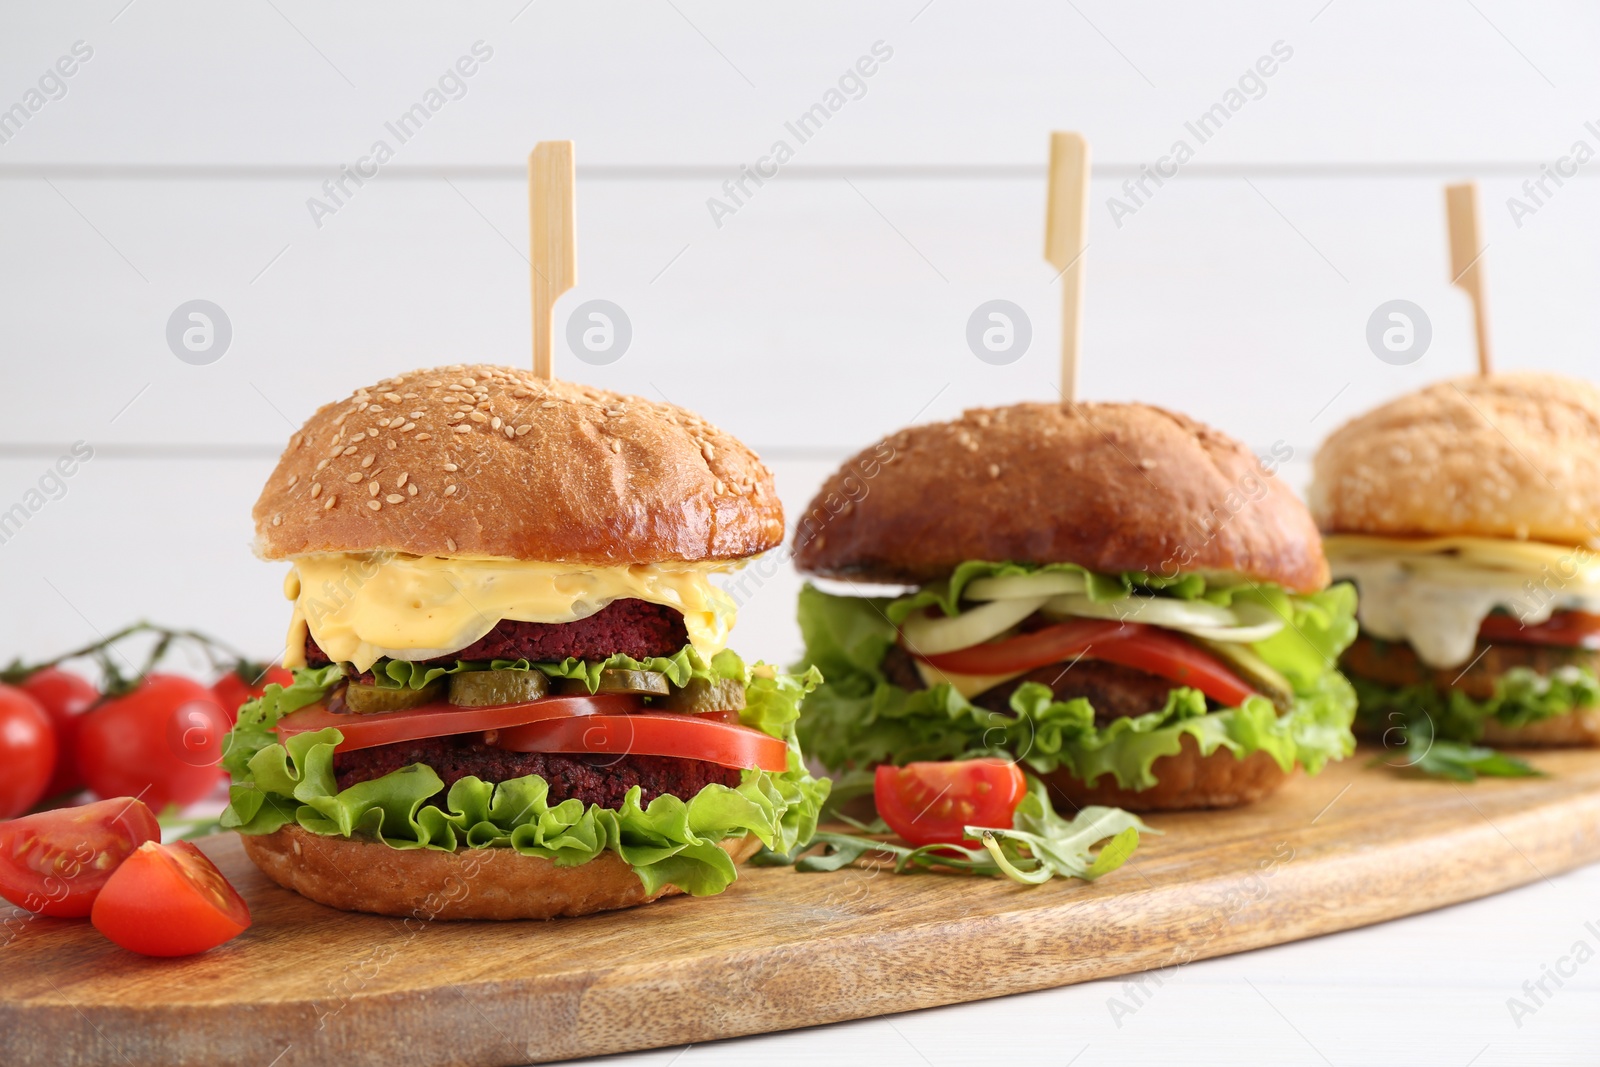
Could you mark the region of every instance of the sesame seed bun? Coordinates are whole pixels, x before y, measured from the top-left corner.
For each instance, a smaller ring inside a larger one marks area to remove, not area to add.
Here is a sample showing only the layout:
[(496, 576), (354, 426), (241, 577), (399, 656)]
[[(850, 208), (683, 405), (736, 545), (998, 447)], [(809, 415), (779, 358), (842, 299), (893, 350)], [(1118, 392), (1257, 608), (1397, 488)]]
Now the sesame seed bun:
[(393, 376), (319, 409), (289, 443), (254, 508), (258, 553), (269, 560), (329, 552), (395, 551), (419, 555), (475, 556), (612, 565), (734, 559), (771, 549), (783, 541), (783, 515), (770, 473), (744, 444), (682, 408), (573, 383), (538, 379), (531, 371), (488, 365), (456, 365)]
[(1304, 505), (1240, 442), (1185, 416), (1142, 404), (1090, 403), (1069, 405), (1033, 403), (967, 411), (959, 420), (904, 429), (859, 454), (829, 478), (798, 524), (795, 559), (799, 569), (819, 576), (896, 584), (920, 584), (945, 577), (962, 561), (1069, 562), (1100, 572), (1203, 572), (1273, 583), (1301, 593), (1322, 589), (1330, 580), (1318, 533)]
[[(626, 861), (610, 850), (579, 866), (559, 866), (544, 858), (521, 855), (508, 848), (465, 849), (449, 852), (433, 849), (396, 849), (376, 840), (318, 835), (292, 824), (266, 835), (241, 835), (245, 851), (256, 865), (276, 883), (314, 901), (343, 910), (422, 919), (463, 920), (548, 919), (632, 907), (682, 892), (672, 885), (650, 895)], [(761, 843), (752, 836), (722, 841), (721, 846), (738, 863), (752, 856)]]
[(1344, 424), (1330, 436), (1316, 456), (1310, 499), (1316, 518), (1325, 532), (1410, 536), (1460, 535), (1533, 540), (1569, 545), (1600, 541), (1600, 389), (1587, 382), (1543, 373), (1505, 373), (1440, 382), (1379, 407)]

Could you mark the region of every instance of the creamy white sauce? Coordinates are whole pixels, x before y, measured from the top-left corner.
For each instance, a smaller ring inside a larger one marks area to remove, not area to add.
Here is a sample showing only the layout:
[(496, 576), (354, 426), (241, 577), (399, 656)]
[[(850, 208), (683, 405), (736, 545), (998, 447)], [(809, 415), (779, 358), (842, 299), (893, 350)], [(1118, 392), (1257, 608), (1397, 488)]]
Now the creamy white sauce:
[(1546, 622), (1555, 611), (1566, 609), (1600, 612), (1600, 590), (1582, 579), (1560, 585), (1537, 582), (1523, 573), (1465, 565), (1447, 555), (1330, 560), (1334, 578), (1355, 581), (1359, 591), (1358, 617), (1363, 630), (1381, 639), (1409, 642), (1423, 663), (1441, 670), (1464, 665), (1472, 658), (1482, 620), (1497, 608), (1505, 608), (1527, 626)]

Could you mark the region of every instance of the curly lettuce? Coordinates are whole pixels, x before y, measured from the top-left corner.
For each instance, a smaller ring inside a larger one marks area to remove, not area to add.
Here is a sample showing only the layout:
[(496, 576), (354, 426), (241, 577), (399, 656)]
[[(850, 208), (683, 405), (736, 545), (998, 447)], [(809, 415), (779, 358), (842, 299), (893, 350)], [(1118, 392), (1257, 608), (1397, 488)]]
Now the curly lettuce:
[(1510, 728), (1524, 726), (1566, 714), (1600, 706), (1600, 679), (1586, 667), (1563, 665), (1545, 676), (1527, 667), (1513, 667), (1496, 679), (1493, 695), (1479, 700), (1456, 688), (1441, 689), (1429, 681), (1405, 686), (1390, 686), (1354, 675), (1350, 676), (1359, 700), (1359, 722), (1363, 731), (1377, 737), (1399, 728), (1409, 733), (1419, 721), (1428, 723), (1430, 736), (1446, 740), (1472, 743), (1481, 739), (1490, 720)]
[[(1154, 786), (1153, 762), (1180, 751), (1183, 736), (1192, 737), (1204, 755), (1224, 748), (1241, 758), (1265, 750), (1286, 772), (1298, 764), (1311, 773), (1354, 752), (1355, 693), (1334, 667), (1338, 656), (1356, 636), (1354, 589), (1343, 584), (1306, 597), (1260, 583), (1213, 583), (1197, 573), (1166, 579), (1144, 574), (1100, 575), (1072, 565), (1031, 566), (1008, 563), (971, 562), (960, 565), (950, 580), (897, 600), (832, 596), (807, 584), (799, 598), (799, 620), (805, 642), (804, 666), (820, 669), (826, 681), (806, 698), (799, 734), (809, 753), (830, 769), (987, 755), (1011, 755), (1041, 774), (1066, 769), (1089, 784), (1108, 774), (1123, 788), (1141, 790)], [(910, 692), (888, 682), (880, 666), (896, 638), (896, 624), (914, 610), (933, 606), (953, 614), (966, 584), (980, 577), (1029, 573), (1039, 570), (1063, 570), (1084, 574), (1091, 597), (1107, 601), (1136, 592), (1210, 601), (1225, 606), (1249, 601), (1267, 605), (1288, 622), (1281, 632), (1249, 647), (1292, 684), (1295, 700), (1283, 716), (1266, 697), (1251, 696), (1239, 707), (1209, 711), (1202, 693), (1182, 686), (1171, 690), (1164, 708), (1099, 726), (1087, 700), (1057, 701), (1046, 686), (1026, 682), (1011, 696), (1008, 714), (978, 708), (946, 683)]]
[(471, 776), (458, 780), (441, 799), (444, 783), (432, 769), (419, 763), (340, 791), (333, 772), (333, 753), (343, 736), (336, 728), (297, 735), (280, 744), (272, 728), (283, 715), (321, 700), (342, 676), (338, 666), (297, 670), (291, 686), (269, 685), (263, 696), (242, 706), (237, 726), (228, 736), (223, 763), (231, 776), (230, 801), (220, 824), (246, 834), (267, 834), (292, 823), (319, 835), (372, 838), (398, 849), (508, 848), (564, 866), (582, 865), (609, 849), (629, 863), (649, 893), (671, 884), (694, 896), (719, 893), (737, 878), (736, 866), (719, 842), (753, 834), (767, 847), (783, 851), (811, 838), (830, 784), (806, 772), (794, 728), (802, 700), (821, 680), (814, 670), (790, 676), (759, 664), (750, 670), (730, 652), (700, 667), (746, 680), (747, 706), (741, 721), (788, 742), (788, 768), (782, 773), (746, 770), (736, 788), (712, 784), (688, 799), (663, 794), (644, 806), (639, 786), (630, 790), (617, 810), (570, 799), (552, 804), (545, 779), (534, 775), (492, 784)]

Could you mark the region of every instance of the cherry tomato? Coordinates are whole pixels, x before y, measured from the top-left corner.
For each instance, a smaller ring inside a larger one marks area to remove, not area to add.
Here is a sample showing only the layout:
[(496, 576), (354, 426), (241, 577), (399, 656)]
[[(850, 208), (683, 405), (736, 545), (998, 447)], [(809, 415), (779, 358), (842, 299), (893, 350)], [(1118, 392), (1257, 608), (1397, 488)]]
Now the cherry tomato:
[(107, 701), (81, 718), (78, 735), (78, 761), (87, 785), (99, 796), (135, 795), (159, 812), (171, 804), (187, 805), (209, 794), (219, 781), (223, 739), (229, 728), (227, 716), (208, 687), (180, 675), (151, 674), (130, 694)]
[(708, 720), (703, 716), (668, 713), (641, 713), (629, 715), (597, 715), (581, 718), (553, 719), (501, 730), (491, 743), (512, 751), (560, 753), (594, 753), (661, 756), (699, 760), (727, 767), (781, 772), (787, 769), (788, 748), (784, 741), (750, 727)]
[(1025, 775), (1015, 764), (993, 758), (960, 761), (911, 763), (901, 767), (881, 764), (875, 771), (874, 798), (878, 812), (897, 835), (912, 845), (957, 844), (972, 840), (965, 837), (964, 827), (1011, 828), (1016, 809), (1026, 792)]
[(81, 790), (84, 784), (76, 763), (76, 734), (80, 716), (99, 700), (100, 694), (94, 685), (80, 675), (54, 667), (46, 667), (32, 674), (18, 686), (35, 699), (51, 718), (55, 729), (58, 755), (55, 773), (44, 791), (44, 798), (58, 797)]
[(252, 924), (246, 902), (211, 861), (190, 842), (165, 845), (152, 841), (142, 845), (114, 871), (94, 902), (91, 914), (92, 925), (120, 947), (149, 956), (183, 956), (204, 952), (235, 937)]
[(345, 752), (405, 741), (501, 729), (546, 719), (607, 714), (625, 714), (640, 707), (639, 698), (623, 694), (601, 694), (546, 697), (529, 703), (480, 707), (434, 704), (397, 712), (336, 714), (319, 705), (311, 705), (281, 718), (275, 728), (280, 739), (331, 727), (339, 729), (344, 736), (335, 751)]
[(261, 672), (255, 665), (241, 664), (239, 668), (228, 672), (213, 683), (212, 690), (228, 718), (230, 725), (236, 722), (239, 709), (243, 704), (262, 695), (267, 685), (274, 683), (287, 687), (293, 683), (292, 672), (280, 666), (272, 666)]
[(1531, 644), (1596, 649), (1600, 649), (1600, 615), (1574, 611), (1555, 612), (1546, 622), (1524, 626), (1515, 616), (1506, 614), (1493, 614), (1486, 617), (1480, 627), (1479, 635), (1484, 641), (1521, 644)]
[(159, 840), (161, 831), (153, 812), (144, 804), (127, 796), (78, 806), (44, 811), (0, 824), (0, 896), (26, 910), (54, 917), (81, 917), (89, 914), (94, 900), (116, 868), (144, 842)]
[(26, 811), (41, 799), (55, 772), (59, 744), (50, 717), (33, 697), (17, 687), (0, 684), (0, 818), (9, 818)]
[(1198, 690), (1227, 708), (1237, 706), (1256, 692), (1214, 656), (1176, 634), (1147, 624), (1099, 620), (1075, 619), (1009, 638), (922, 659), (941, 670), (964, 674), (992, 675), (1024, 671), (1080, 656), (1139, 669)]

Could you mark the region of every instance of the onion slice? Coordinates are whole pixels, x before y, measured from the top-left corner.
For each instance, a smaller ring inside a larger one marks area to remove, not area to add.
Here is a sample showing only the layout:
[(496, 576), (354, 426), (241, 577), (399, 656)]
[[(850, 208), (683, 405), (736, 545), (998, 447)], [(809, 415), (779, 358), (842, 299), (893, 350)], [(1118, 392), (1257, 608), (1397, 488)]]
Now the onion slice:
[(1043, 596), (1021, 599), (996, 600), (965, 611), (953, 617), (913, 614), (901, 624), (902, 641), (908, 650), (920, 656), (932, 656), (974, 646), (1005, 632), (1039, 609), (1047, 601)]

